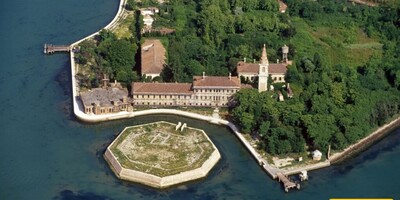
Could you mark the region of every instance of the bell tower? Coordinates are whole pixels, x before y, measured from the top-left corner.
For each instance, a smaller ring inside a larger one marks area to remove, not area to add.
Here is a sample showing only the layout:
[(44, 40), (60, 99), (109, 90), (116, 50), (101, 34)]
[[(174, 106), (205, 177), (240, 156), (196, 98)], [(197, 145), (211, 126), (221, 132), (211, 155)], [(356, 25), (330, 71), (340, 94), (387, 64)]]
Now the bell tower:
[(261, 92), (266, 91), (268, 88), (268, 77), (269, 75), (268, 70), (269, 64), (266, 51), (266, 48), (265, 43), (262, 50), (261, 60), (260, 60), (258, 76), (258, 91)]

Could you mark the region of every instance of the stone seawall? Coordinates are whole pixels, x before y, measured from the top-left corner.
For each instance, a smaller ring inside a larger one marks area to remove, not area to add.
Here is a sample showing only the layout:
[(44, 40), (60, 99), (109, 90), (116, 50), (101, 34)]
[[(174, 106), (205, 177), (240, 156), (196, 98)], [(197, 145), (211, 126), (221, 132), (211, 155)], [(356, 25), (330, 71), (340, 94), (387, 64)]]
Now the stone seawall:
[(342, 161), (364, 150), (368, 147), (370, 146), (377, 141), (381, 139), (396, 128), (400, 126), (400, 117), (399, 117), (380, 127), (375, 131), (369, 135), (362, 139), (356, 143), (348, 147), (341, 152), (333, 154), (329, 159), (331, 163), (337, 163)]
[(198, 179), (206, 177), (215, 164), (220, 160), (221, 156), (218, 150), (215, 150), (203, 165), (199, 168), (193, 170), (182, 172), (178, 174), (173, 175), (164, 177), (160, 177), (150, 174), (138, 171), (125, 168), (120, 165), (116, 158), (111, 151), (108, 147), (104, 155), (105, 158), (118, 178), (125, 180), (139, 183), (153, 187), (158, 188), (166, 188), (171, 186)]
[[(120, 0), (118, 10), (115, 16), (111, 22), (106, 25), (103, 29), (109, 29), (113, 27), (118, 21), (122, 16), (122, 13), (123, 15), (125, 9), (124, 8), (125, 4), (127, 0)], [(70, 47), (72, 47), (76, 45), (89, 38), (93, 37), (98, 34), (101, 30), (98, 31), (77, 41), (70, 45)]]
[(202, 131), (207, 140), (210, 142), (215, 150), (213, 152), (200, 168), (194, 169), (189, 171), (185, 171), (178, 174), (162, 177), (138, 171), (125, 168), (119, 163), (117, 157), (112, 153), (111, 148), (118, 139), (127, 128), (126, 127), (107, 148), (104, 154), (104, 158), (108, 163), (113, 171), (119, 179), (125, 180), (142, 184), (157, 188), (166, 188), (171, 186), (198, 179), (206, 177), (213, 167), (217, 164), (221, 157), (221, 156), (217, 148), (212, 142), (206, 133), (202, 130), (194, 128), (189, 127), (190, 129), (194, 129)]
[[(72, 92), (73, 107), (74, 113), (77, 118), (82, 120), (81, 116), (84, 114), (81, 110), (83, 109), (81, 104), (79, 101), (79, 86), (77, 86), (76, 78), (75, 77), (77, 69), (77, 67), (74, 59), (75, 55), (74, 51), (70, 51), (71, 72)], [(126, 3), (127, 0), (120, 0), (118, 10), (115, 16), (112, 21), (103, 28), (104, 29), (109, 29), (115, 25), (122, 16), (124, 12), (124, 7)], [(98, 34), (101, 30), (98, 31), (77, 41), (70, 45), (71, 49), (83, 41), (93, 37)]]
[(220, 125), (224, 125), (228, 126), (250, 153), (258, 163), (271, 177), (275, 179), (278, 172), (282, 172), (282, 170), (272, 167), (254, 148), (244, 137), (239, 131), (239, 129), (236, 125), (229, 121), (209, 116), (205, 116), (200, 114), (183, 111), (179, 110), (171, 109), (150, 109), (148, 110), (139, 111), (131, 112), (124, 112), (112, 114), (102, 115), (89, 115), (85, 114), (81, 111), (77, 117), (83, 121), (92, 123), (117, 119), (130, 118), (138, 116), (152, 115), (161, 114), (166, 114), (177, 115), (191, 118), (206, 121), (215, 124)]

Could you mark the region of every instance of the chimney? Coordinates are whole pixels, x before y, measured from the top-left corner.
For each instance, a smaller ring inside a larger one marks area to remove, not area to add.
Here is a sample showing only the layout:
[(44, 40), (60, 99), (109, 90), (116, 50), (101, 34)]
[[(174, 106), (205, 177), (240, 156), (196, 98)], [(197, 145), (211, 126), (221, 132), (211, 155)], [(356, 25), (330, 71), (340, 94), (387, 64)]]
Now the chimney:
[(277, 59), (277, 65), (279, 63), (279, 59)]
[(231, 80), (231, 73), (229, 73), (229, 80)]
[(246, 59), (247, 60), (245, 56), (244, 58), (244, 63), (246, 63)]
[(205, 79), (205, 72), (203, 72), (202, 80), (203, 79)]

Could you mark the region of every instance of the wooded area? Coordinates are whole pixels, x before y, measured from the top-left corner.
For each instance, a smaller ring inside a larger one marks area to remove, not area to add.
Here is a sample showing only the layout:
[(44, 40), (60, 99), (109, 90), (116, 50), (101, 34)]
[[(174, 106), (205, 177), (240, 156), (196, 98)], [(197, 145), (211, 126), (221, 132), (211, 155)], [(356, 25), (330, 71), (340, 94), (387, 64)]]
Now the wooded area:
[[(400, 112), (400, 8), (398, 4), (379, 7), (369, 7), (332, 1), (320, 1), (316, 2), (292, 0), (287, 0), (290, 15), (299, 17), (316, 28), (330, 24), (334, 26), (343, 23), (349, 23), (361, 29), (367, 34), (379, 38), (379, 42), (383, 43), (383, 56), (371, 56), (362, 66), (344, 66), (341, 62), (331, 63), (326, 56), (318, 53), (307, 55), (303, 52), (299, 52), (295, 59), (296, 64), (289, 67), (286, 80), (290, 82), (295, 94), (294, 98), (284, 102), (279, 102), (272, 98), (272, 92), (260, 93), (253, 89), (242, 90), (234, 96), (238, 105), (232, 109), (232, 116), (241, 126), (243, 131), (250, 133), (262, 140), (261, 148), (272, 154), (279, 154), (309, 150), (319, 149), (326, 152), (330, 144), (334, 150), (340, 150), (370, 133), (372, 129), (385, 123), (389, 119)], [(296, 49), (304, 48), (296, 45)]]
[[(343, 0), (321, 0), (317, 1), (299, 0), (285, 0), (289, 9), (283, 14), (278, 12), (278, 2), (274, 0), (172, 0), (159, 6), (156, 1), (143, 0), (139, 3), (130, 2), (128, 8), (134, 10), (139, 7), (156, 6), (161, 9), (154, 22), (154, 27), (165, 27), (175, 29), (175, 33), (165, 36), (155, 33), (146, 33), (142, 37), (158, 37), (165, 41), (168, 54), (167, 63), (159, 81), (172, 82), (191, 82), (194, 75), (201, 75), (203, 71), (208, 75), (226, 75), (230, 72), (234, 74), (237, 62), (246, 58), (251, 61), (259, 60), (261, 47), (265, 42), (270, 63), (282, 58), (280, 47), (286, 44), (290, 47), (289, 59), (295, 62), (289, 67), (286, 78), (294, 92), (294, 97), (283, 102), (276, 101), (276, 93), (270, 92), (259, 93), (254, 89), (242, 89), (234, 96), (236, 104), (230, 111), (232, 119), (241, 126), (242, 131), (260, 139), (260, 148), (272, 154), (282, 154), (317, 149), (326, 152), (330, 144), (335, 151), (341, 149), (370, 133), (373, 128), (381, 125), (400, 111), (400, 2), (394, 2), (375, 7), (353, 4)], [(82, 64), (87, 64), (95, 75), (87, 76), (81, 75), (81, 83), (89, 88), (98, 86), (103, 73), (109, 74), (110, 78), (127, 83), (137, 80), (150, 81), (138, 76), (138, 56), (141, 40), (141, 18), (136, 14), (136, 20), (130, 27), (133, 37), (129, 39), (119, 39), (111, 32), (103, 31), (94, 42), (83, 42), (77, 60)], [(281, 90), (282, 85), (275, 85), (277, 90)]]

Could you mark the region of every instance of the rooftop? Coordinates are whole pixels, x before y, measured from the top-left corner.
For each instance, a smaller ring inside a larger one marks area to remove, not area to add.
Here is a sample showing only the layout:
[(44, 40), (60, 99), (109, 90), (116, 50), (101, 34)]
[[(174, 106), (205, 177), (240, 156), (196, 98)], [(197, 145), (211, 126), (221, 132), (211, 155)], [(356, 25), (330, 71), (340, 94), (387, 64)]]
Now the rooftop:
[(142, 45), (142, 50), (141, 48), (142, 53), (141, 58), (142, 63), (141, 64), (141, 74), (160, 74), (163, 69), (165, 62), (165, 55), (166, 51), (160, 40), (145, 40), (145, 41)]
[[(240, 73), (247, 73), (258, 74), (259, 68), (259, 64), (257, 63), (246, 63), (242, 61), (239, 61), (237, 65), (237, 72)], [(289, 64), (283, 63), (270, 63), (268, 68), (268, 72), (272, 74), (285, 74), (287, 70), (287, 65)]]
[(112, 102), (122, 103), (123, 98), (128, 96), (128, 92), (126, 89), (122, 89), (114, 87), (109, 87), (107, 88), (95, 88), (91, 90), (84, 92), (81, 93), (81, 97), (82, 101), (85, 106), (90, 106), (96, 104), (100, 105), (101, 106), (113, 106)]
[(280, 0), (278, 0), (279, 4), (279, 10), (281, 13), (285, 13), (288, 6), (282, 1)]
[(190, 89), (192, 84), (188, 83), (151, 83), (133, 82), (132, 85), (132, 92), (135, 94), (191, 94), (194, 92)]
[(241, 87), (240, 80), (239, 78), (234, 76), (230, 77), (226, 76), (194, 76), (193, 79), (193, 88), (208, 88), (206, 87), (224, 88), (228, 87), (233, 88), (239, 88)]

